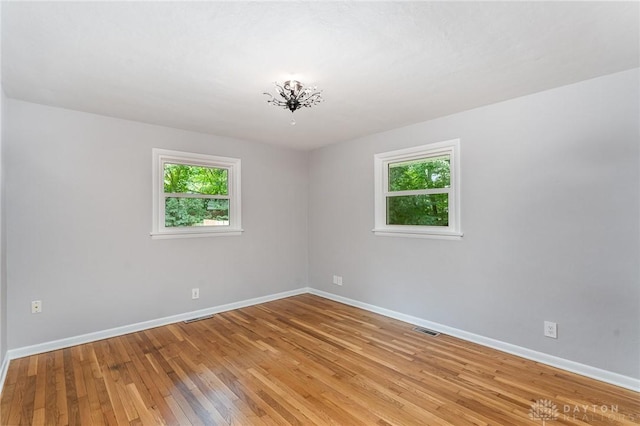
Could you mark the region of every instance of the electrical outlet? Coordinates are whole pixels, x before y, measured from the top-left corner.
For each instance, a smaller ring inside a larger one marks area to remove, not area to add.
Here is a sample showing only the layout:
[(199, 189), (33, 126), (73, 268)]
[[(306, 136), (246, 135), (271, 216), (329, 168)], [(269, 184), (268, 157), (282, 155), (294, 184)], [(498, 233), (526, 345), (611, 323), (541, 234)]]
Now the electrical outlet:
[(33, 314), (42, 312), (42, 303), (40, 300), (36, 300), (31, 302), (31, 313)]
[(192, 291), (192, 299), (198, 299), (199, 297), (199, 288), (193, 288)]
[(544, 321), (544, 336), (552, 338), (557, 339), (557, 323), (548, 321)]
[(333, 275), (333, 284), (337, 285), (342, 286), (342, 276)]

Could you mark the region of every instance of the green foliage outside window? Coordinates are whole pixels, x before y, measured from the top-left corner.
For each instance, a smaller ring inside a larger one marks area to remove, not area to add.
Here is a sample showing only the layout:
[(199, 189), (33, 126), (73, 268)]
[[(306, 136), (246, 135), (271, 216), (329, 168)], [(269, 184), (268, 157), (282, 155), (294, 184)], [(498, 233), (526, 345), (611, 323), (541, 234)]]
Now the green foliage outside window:
[[(387, 197), (387, 224), (392, 225), (448, 226), (448, 193), (437, 194), (400, 195)], [(443, 156), (389, 164), (389, 192), (407, 191), (450, 188), (450, 160), (449, 156)]]
[[(178, 164), (164, 164), (164, 194), (185, 194), (220, 195), (228, 195), (228, 171), (224, 169)], [(229, 216), (229, 199), (209, 198), (165, 197), (165, 227), (178, 227), (212, 225), (228, 224)]]
[(179, 164), (164, 164), (164, 193), (183, 193), (196, 194), (219, 195), (228, 195), (228, 172), (226, 169), (212, 168)]

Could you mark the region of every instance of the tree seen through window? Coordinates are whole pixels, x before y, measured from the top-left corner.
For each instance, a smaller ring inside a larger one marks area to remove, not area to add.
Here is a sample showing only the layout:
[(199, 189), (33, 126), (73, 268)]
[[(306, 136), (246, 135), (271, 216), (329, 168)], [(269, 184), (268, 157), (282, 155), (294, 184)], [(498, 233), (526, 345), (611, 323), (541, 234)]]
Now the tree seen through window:
[(228, 173), (228, 169), (179, 164), (164, 163), (165, 222), (165, 227), (216, 226), (224, 226), (229, 224)]

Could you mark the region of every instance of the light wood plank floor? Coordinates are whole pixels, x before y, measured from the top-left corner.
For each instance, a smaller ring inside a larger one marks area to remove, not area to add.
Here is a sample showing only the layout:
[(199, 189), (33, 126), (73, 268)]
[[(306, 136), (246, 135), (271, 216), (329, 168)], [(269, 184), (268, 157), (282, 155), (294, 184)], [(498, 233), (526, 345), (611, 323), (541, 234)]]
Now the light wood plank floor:
[[(228, 312), (190, 324), (180, 323), (11, 361), (0, 403), (1, 425), (35, 424), (207, 425), (222, 424), (255, 425), (287, 424), (302, 425), (538, 425), (546, 415), (546, 425), (621, 425), (640, 424), (639, 394), (446, 336), (432, 337), (414, 332), (411, 325), (311, 295), (302, 295)], [(532, 404), (543, 399), (555, 404), (557, 413), (531, 409)]]

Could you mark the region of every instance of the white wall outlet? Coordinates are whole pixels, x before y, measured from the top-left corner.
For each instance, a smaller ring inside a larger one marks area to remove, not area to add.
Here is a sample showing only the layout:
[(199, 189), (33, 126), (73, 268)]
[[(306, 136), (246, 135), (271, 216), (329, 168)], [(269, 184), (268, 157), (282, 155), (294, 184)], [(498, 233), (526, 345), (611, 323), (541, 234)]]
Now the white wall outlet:
[(198, 299), (199, 297), (199, 288), (193, 288), (192, 291), (192, 299)]
[(342, 284), (342, 276), (333, 275), (333, 284), (341, 286)]
[(31, 302), (31, 312), (32, 314), (37, 313), (41, 313), (42, 311), (42, 301), (38, 300), (36, 300)]
[(557, 323), (548, 321), (544, 321), (544, 336), (552, 338), (557, 339)]

